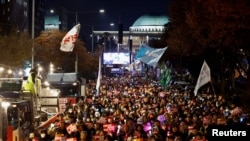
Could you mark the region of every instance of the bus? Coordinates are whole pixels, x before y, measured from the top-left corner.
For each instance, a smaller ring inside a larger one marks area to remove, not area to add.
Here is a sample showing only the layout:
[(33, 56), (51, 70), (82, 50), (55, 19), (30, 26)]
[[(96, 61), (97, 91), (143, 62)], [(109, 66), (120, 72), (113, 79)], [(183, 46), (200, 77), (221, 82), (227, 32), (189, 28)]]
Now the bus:
[(24, 141), (29, 137), (29, 133), (33, 130), (33, 109), (31, 100), (20, 97), (20, 93), (10, 91), (8, 92), (1, 92), (0, 95), (0, 141)]

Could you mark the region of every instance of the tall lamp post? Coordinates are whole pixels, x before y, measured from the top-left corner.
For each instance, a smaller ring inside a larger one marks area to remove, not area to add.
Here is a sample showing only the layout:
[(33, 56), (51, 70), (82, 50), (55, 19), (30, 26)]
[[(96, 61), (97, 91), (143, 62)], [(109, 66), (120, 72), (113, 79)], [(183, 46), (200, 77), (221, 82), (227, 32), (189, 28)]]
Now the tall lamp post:
[(77, 11), (77, 10), (74, 12), (66, 12), (70, 14), (75, 14), (75, 19), (76, 23), (74, 24), (78, 24), (78, 15), (81, 14), (85, 14), (98, 13), (105, 13), (105, 10), (103, 9), (99, 9), (101, 10), (93, 11)]
[[(101, 9), (97, 11), (86, 11), (78, 12), (76, 9), (75, 13), (76, 23), (74, 24), (78, 24), (78, 15), (81, 14), (97, 13), (102, 13), (100, 14), (105, 13), (105, 10), (103, 9)], [(94, 27), (92, 24), (91, 28), (92, 26), (91, 32), (92, 30), (91, 36), (92, 34), (92, 48), (91, 52), (93, 52), (93, 41), (94, 43), (93, 39), (93, 35)]]
[[(78, 15), (81, 14), (96, 13), (103, 13), (106, 11), (103, 9), (101, 9), (97, 11), (84, 11), (80, 12), (82, 11), (78, 12), (76, 9), (75, 14), (75, 23), (76, 21), (75, 25), (79, 24), (78, 23)], [(76, 53), (75, 69), (75, 72), (78, 72), (78, 54)]]
[(32, 55), (31, 64), (31, 68), (34, 68), (34, 32), (35, 28), (34, 30), (35, 24), (35, 0), (32, 0)]
[(91, 31), (92, 32), (91, 35), (92, 36), (91, 43), (91, 53), (93, 53), (94, 47), (94, 31), (93, 33), (94, 29), (94, 26), (92, 24)]

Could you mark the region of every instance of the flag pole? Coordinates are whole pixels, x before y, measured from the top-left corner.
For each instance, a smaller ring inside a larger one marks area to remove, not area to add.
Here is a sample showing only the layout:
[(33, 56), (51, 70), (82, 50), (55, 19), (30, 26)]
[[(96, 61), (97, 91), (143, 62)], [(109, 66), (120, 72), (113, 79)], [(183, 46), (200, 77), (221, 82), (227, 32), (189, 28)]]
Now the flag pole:
[(34, 67), (34, 51), (35, 53), (34, 48), (34, 40), (35, 32), (34, 34), (35, 30), (34, 32), (35, 28), (34, 30), (35, 26), (35, 0), (33, 0), (32, 3), (32, 52), (31, 65), (31, 69), (35, 68)]
[[(76, 55), (75, 58), (76, 56), (75, 65), (75, 71), (77, 74), (78, 70), (78, 55), (76, 51)], [(78, 16), (77, 9), (75, 14), (77, 15), (75, 15), (76, 21), (75, 25), (79, 24), (78, 23)], [(75, 46), (76, 46), (76, 45), (75, 44)]]
[(214, 95), (215, 93), (214, 87), (212, 81), (210, 81), (213, 93)]
[(76, 55), (75, 66), (75, 71), (77, 74), (78, 70), (78, 53), (76, 51)]

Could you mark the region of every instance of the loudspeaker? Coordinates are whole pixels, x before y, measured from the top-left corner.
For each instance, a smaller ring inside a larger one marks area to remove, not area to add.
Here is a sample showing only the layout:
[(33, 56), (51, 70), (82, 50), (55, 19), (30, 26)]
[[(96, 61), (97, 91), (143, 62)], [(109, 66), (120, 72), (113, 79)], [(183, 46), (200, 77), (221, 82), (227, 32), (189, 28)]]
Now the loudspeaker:
[(129, 39), (129, 50), (132, 54), (132, 48), (133, 44), (132, 39)]
[(121, 44), (123, 43), (123, 24), (119, 24), (118, 31), (118, 43)]

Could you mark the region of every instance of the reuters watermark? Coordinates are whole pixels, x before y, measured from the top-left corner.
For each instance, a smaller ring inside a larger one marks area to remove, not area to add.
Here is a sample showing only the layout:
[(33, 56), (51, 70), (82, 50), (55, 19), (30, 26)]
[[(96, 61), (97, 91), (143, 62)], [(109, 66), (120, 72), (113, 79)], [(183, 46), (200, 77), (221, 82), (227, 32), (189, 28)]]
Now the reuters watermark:
[(209, 141), (215, 141), (225, 139), (240, 139), (240, 141), (249, 141), (250, 133), (250, 125), (215, 125), (213, 126), (209, 126), (207, 130), (208, 140)]

